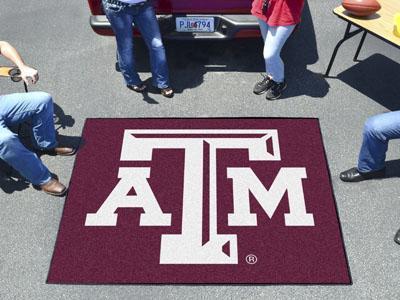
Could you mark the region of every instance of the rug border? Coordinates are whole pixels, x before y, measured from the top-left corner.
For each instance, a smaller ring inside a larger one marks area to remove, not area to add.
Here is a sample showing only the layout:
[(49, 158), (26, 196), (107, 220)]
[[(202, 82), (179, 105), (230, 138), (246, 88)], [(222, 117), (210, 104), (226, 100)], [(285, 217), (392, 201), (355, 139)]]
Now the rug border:
[[(98, 282), (94, 283), (69, 283), (49, 282), (50, 269), (54, 258), (54, 254), (59, 234), (64, 213), (65, 205), (68, 200), (68, 194), (66, 195), (63, 207), (55, 241), (45, 283), (51, 285), (60, 285), (105, 286), (124, 286), (128, 285), (137, 286), (165, 286), (169, 285), (180, 286), (254, 286), (352, 286), (353, 284), (352, 276), (345, 244), (336, 198), (332, 182), (332, 177), (329, 166), (327, 156), (324, 140), (322, 132), (320, 119), (315, 117), (129, 117), (119, 118), (100, 117), (96, 118), (85, 118), (81, 132), (81, 138), (80, 145), (85, 142), (83, 139), (83, 132), (88, 122), (94, 120), (197, 120), (201, 119), (206, 120), (259, 120), (263, 119), (276, 120), (316, 120), (318, 125), (320, 136), (322, 143), (323, 153), (327, 172), (334, 202), (337, 221), (339, 225), (339, 229), (349, 279), (349, 282), (343, 283), (328, 282), (326, 283), (321, 282), (317, 283), (255, 283), (251, 284), (247, 283), (191, 283), (182, 282), (178, 283), (159, 283), (155, 282), (149, 283), (102, 283)], [(76, 156), (75, 158), (68, 187), (71, 185), (72, 179), (76, 166)]]

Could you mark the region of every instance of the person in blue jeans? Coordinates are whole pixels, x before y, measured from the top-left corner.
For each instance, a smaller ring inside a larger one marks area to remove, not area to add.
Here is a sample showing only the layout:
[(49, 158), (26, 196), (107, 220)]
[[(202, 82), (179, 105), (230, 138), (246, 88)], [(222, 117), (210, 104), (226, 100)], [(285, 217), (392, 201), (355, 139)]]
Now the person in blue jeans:
[[(55, 132), (53, 114), (53, 106), (52, 97), (48, 94), (44, 92), (31, 92), (29, 93), (18, 93), (6, 95), (0, 95), (0, 159), (8, 164), (34, 185), (38, 186), (42, 191), (55, 196), (62, 196), (66, 193), (67, 188), (55, 178), (53, 178), (50, 172), (40, 159), (37, 154), (27, 149), (21, 142), (17, 134), (11, 131), (10, 127), (20, 124), (29, 120), (32, 127), (32, 141), (37, 150), (43, 154), (64, 155), (74, 155), (75, 149), (67, 147), (58, 147)], [(38, 71), (25, 64), (15, 48), (5, 41), (0, 41), (0, 54), (7, 58), (19, 68), (21, 72), (21, 77), (27, 84), (31, 83), (35, 84), (38, 80)]]
[(345, 171), (340, 174), (340, 180), (347, 182), (358, 182), (369, 179), (378, 178), (383, 178), (385, 175), (385, 161), (389, 140), (400, 138), (400, 111), (394, 111), (373, 116), (366, 121), (363, 133), (363, 140), (358, 161), (358, 166)]
[[(395, 111), (372, 116), (374, 117), (369, 118), (365, 124), (363, 134), (363, 140), (358, 161), (358, 166), (345, 171), (340, 174), (340, 180), (347, 182), (359, 182), (365, 180), (385, 177), (385, 161), (389, 140), (400, 138), (400, 111)], [(394, 240), (397, 244), (400, 244), (400, 228), (395, 235)]]
[(117, 47), (118, 63), (128, 88), (136, 92), (144, 92), (147, 87), (141, 80), (136, 70), (135, 64), (133, 44), (132, 23), (138, 28), (149, 50), (153, 85), (159, 89), (162, 95), (169, 98), (173, 97), (174, 93), (173, 89), (170, 87), (169, 74), (166, 55), (154, 9), (149, 0), (102, 0), (103, 7), (108, 20), (116, 37)]

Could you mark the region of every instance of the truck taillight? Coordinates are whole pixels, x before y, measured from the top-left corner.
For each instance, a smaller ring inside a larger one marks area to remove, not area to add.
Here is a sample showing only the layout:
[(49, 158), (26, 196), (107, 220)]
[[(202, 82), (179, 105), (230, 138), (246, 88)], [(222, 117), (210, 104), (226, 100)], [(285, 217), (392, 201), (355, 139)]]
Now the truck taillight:
[(92, 15), (102, 15), (103, 13), (102, 7), (101, 4), (101, 0), (88, 0), (88, 2)]

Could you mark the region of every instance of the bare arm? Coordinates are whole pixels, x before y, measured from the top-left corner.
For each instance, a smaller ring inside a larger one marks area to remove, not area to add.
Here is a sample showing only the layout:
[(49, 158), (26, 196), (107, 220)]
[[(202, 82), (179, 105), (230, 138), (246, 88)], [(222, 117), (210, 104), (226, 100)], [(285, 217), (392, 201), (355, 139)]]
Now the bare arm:
[(7, 42), (3, 41), (0, 41), (0, 54), (2, 55), (16, 65), (21, 71), (21, 76), (23, 80), (27, 83), (32, 82), (33, 84), (37, 82), (38, 78), (38, 71), (26, 65), (21, 57), (15, 48)]

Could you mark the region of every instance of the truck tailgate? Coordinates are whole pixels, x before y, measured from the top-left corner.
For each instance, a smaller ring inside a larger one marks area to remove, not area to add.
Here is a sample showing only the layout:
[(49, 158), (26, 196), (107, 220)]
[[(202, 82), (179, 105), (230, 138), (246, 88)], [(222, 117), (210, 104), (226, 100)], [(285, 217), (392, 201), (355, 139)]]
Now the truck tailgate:
[[(180, 39), (184, 40), (201, 39), (226, 39), (239, 38), (258, 37), (260, 33), (258, 23), (255, 17), (250, 14), (252, 0), (149, 0), (154, 2), (159, 23), (163, 38), (168, 39)], [(102, 10), (101, 4), (101, 0), (88, 0), (92, 15), (90, 19), (91, 26), (95, 32), (101, 35), (113, 35), (110, 25)], [(137, 29), (134, 34), (137, 35)]]

